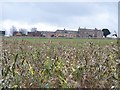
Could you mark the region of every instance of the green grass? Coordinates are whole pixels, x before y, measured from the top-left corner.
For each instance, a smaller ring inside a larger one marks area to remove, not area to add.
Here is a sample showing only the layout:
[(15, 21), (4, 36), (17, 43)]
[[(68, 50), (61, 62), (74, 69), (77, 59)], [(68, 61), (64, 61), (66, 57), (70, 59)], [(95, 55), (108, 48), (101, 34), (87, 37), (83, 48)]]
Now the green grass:
[(106, 39), (108, 38), (104, 39), (106, 38), (100, 39), (90, 39), (76, 38), (39, 38), (25, 37), (21, 37), (23, 38), (17, 37), (12, 37), (8, 38), (4, 38), (7, 40), (14, 40), (12, 39), (19, 40), (26, 40), (34, 43), (37, 42), (41, 42), (42, 43), (51, 41), (54, 42), (60, 41), (63, 42), (74, 42), (72, 43), (76, 42), (81, 43), (92, 42), (96, 44), (100, 45), (113, 44), (111, 43), (117, 44), (117, 39)]

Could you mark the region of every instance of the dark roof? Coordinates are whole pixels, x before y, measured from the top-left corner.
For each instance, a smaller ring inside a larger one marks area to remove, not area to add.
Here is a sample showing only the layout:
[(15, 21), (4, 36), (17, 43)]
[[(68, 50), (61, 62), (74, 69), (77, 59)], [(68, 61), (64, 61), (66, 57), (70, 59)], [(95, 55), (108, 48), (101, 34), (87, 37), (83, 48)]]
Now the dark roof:
[(56, 33), (63, 33), (61, 34), (66, 33), (73, 33), (71, 34), (76, 33), (77, 33), (77, 31), (71, 30), (67, 30), (63, 29), (65, 30), (59, 30), (59, 29), (54, 32)]
[(102, 31), (98, 29), (97, 28), (93, 29), (88, 29), (84, 28), (80, 28), (77, 30), (83, 30), (92, 31), (97, 30), (98, 31)]
[(68, 33), (77, 33), (78, 31), (67, 30)]
[(56, 30), (55, 33), (65, 33), (65, 30)]
[(27, 32), (30, 33), (42, 33), (40, 31), (36, 31), (34, 32)]
[(41, 31), (40, 30), (41, 34), (53, 33), (54, 33), (56, 32), (48, 31)]

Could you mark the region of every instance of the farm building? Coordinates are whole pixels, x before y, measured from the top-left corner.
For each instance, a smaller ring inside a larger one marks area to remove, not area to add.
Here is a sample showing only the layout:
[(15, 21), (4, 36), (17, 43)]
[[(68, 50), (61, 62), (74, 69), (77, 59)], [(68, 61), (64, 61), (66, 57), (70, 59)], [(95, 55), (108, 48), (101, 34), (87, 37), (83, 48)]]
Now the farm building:
[(28, 36), (36, 37), (40, 37), (41, 36), (41, 32), (40, 31), (37, 31), (33, 32), (28, 32)]
[(73, 38), (77, 37), (84, 38), (102, 38), (103, 36), (103, 34), (102, 30), (98, 30), (97, 28), (93, 29), (79, 28), (81, 27), (79, 27), (78, 31), (68, 30), (63, 29), (65, 30), (56, 30), (55, 32), (55, 36), (58, 37), (66, 37)]
[(43, 37), (47, 37), (47, 38), (51, 37), (55, 37), (55, 32), (47, 31), (41, 31), (42, 38)]
[[(102, 38), (103, 37), (103, 33), (102, 30), (98, 30), (97, 28), (93, 29), (80, 28), (79, 26), (78, 30), (74, 31), (75, 30), (70, 30), (62, 29), (64, 30), (58, 29), (54, 32), (48, 31), (36, 31), (28, 32), (28, 35), (26, 36), (37, 37), (48, 37), (46, 38), (55, 37), (59, 37), (74, 38), (78, 38), (76, 37), (83, 38)], [(19, 35), (20, 37), (20, 32), (19, 34), (17, 33), (16, 32), (17, 37)]]
[(5, 31), (0, 31), (0, 36), (5, 36)]
[(15, 31), (14, 33), (13, 31), (13, 36), (27, 36), (21, 32)]
[(50, 37), (54, 37), (54, 32), (46, 31), (37, 31), (33, 32), (28, 32), (28, 36), (37, 37), (45, 37), (49, 38)]
[(55, 33), (55, 37), (65, 37), (72, 38), (77, 37), (78, 33), (79, 32), (71, 30), (67, 30), (63, 29), (65, 30), (56, 30)]
[(102, 30), (98, 30), (97, 28), (93, 29), (80, 28), (80, 26), (78, 30), (79, 37), (84, 38), (102, 38), (103, 37), (103, 33)]

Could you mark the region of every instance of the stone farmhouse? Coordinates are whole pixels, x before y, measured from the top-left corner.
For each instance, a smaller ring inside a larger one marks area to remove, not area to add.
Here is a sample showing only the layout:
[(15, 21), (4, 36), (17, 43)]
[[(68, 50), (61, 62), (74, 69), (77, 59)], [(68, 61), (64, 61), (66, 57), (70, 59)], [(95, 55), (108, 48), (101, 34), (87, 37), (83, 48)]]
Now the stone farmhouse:
[(79, 35), (78, 36), (82, 38), (102, 38), (103, 36), (103, 31), (101, 30), (96, 29), (98, 28), (92, 29), (81, 28), (79, 27), (78, 31)]
[(103, 37), (103, 33), (102, 30), (98, 30), (97, 28), (93, 29), (80, 28), (79, 26), (78, 31), (68, 30), (63, 29), (65, 30), (56, 30), (54, 36), (56, 37), (60, 37), (73, 38), (79, 37), (80, 38), (102, 38)]
[(74, 38), (78, 36), (78, 31), (68, 30), (64, 30), (66, 29), (62, 30), (56, 30), (55, 33), (55, 37), (63, 37), (70, 38)]
[[(71, 30), (62, 29), (64, 30), (57, 29), (55, 32), (47, 31), (42, 31), (28, 32), (27, 36), (34, 37), (44, 37), (48, 38), (53, 37), (57, 37), (72, 38), (102, 38), (103, 37), (103, 33), (102, 30), (98, 30), (97, 28), (93, 29), (80, 28), (80, 26), (77, 31)], [(13, 35), (16, 36), (17, 36), (17, 35)], [(21, 34), (17, 34), (19, 35)]]

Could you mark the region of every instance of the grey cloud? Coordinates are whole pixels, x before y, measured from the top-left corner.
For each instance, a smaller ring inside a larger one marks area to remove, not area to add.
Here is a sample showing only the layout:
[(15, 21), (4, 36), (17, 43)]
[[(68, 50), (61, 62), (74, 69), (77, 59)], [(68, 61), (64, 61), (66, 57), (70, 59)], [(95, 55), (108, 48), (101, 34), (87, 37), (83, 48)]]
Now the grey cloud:
[[(111, 25), (113, 23), (111, 23), (112, 21), (116, 22), (117, 16), (117, 3), (113, 2), (35, 2), (37, 3), (29, 2), (24, 2), (20, 3), (8, 3), (4, 6), (3, 10), (4, 8), (3, 16), (4, 20), (6, 19), (10, 19), (18, 21), (22, 21), (35, 24), (33, 23), (43, 22), (52, 24), (56, 24), (60, 26), (67, 27), (71, 27), (80, 26), (78, 25), (86, 26), (88, 25), (92, 27), (93, 26), (97, 25), (97, 26), (101, 25), (96, 17), (96, 16), (102, 14), (100, 13), (105, 13), (109, 14), (109, 15), (111, 19), (109, 24)], [(104, 23), (104, 19), (102, 23), (101, 21), (102, 25)], [(78, 19), (76, 18), (79, 17)], [(86, 20), (85, 22), (83, 21)], [(95, 25), (90, 25), (93, 24)], [(88, 19), (88, 23), (87, 21)], [(101, 19), (102, 21), (102, 18)], [(92, 20), (93, 19), (95, 20)], [(97, 24), (94, 24), (95, 23)]]
[(57, 3), (53, 2), (55, 3), (38, 3), (38, 4), (43, 11), (44, 13), (40, 15), (44, 17), (40, 20), (44, 19), (46, 21), (55, 22), (53, 21), (62, 22), (62, 24), (64, 19), (64, 22), (67, 21), (71, 20), (72, 17), (78, 16), (83, 17), (83, 16), (85, 17), (94, 16), (100, 13), (106, 12), (110, 14), (113, 14), (115, 11), (115, 15), (116, 13), (115, 8), (113, 8), (114, 3), (75, 3), (77, 2), (73, 3), (67, 3), (69, 2), (63, 3)]

